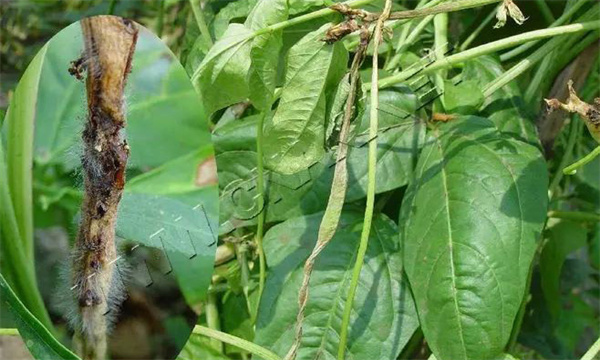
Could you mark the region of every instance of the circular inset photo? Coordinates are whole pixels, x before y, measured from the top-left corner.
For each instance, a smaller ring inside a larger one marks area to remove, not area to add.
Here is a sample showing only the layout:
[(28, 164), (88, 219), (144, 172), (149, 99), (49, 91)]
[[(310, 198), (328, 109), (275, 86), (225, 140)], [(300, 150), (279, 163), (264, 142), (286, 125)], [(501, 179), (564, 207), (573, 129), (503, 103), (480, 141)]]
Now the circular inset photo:
[(114, 16), (96, 16), (79, 21), (62, 30), (47, 43), (30, 64), (14, 93), (2, 125), (0, 180), (2, 191), (2, 317), (11, 319), (34, 357), (41, 359), (175, 359), (185, 344), (196, 322), (200, 304), (206, 297), (215, 258), (218, 221), (218, 194), (216, 166), (207, 120), (197, 94), (184, 69), (163, 42), (148, 30), (132, 21)]

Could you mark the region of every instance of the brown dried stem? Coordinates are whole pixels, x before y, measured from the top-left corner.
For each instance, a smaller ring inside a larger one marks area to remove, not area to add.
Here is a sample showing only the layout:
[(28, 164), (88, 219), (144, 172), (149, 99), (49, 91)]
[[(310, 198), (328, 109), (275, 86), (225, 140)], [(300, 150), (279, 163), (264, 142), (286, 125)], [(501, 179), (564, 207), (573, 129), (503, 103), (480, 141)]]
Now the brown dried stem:
[(138, 30), (133, 22), (115, 16), (99, 16), (81, 20), (84, 39), (84, 54), (82, 59), (74, 62), (77, 68), (73, 75), (78, 75), (82, 64), (87, 70), (86, 86), (88, 113), (83, 136), (83, 153), (82, 160), (85, 191), (81, 211), (82, 217), (76, 241), (72, 263), (72, 288), (78, 307), (79, 322), (75, 328), (77, 353), (85, 360), (97, 360), (106, 358), (106, 336), (109, 326), (108, 314), (120, 297), (115, 286), (116, 278), (114, 268), (116, 259), (115, 228), (118, 206), (125, 183), (125, 170), (129, 152), (129, 148), (121, 131), (125, 127), (124, 90), (137, 39)]
[(350, 123), (355, 111), (356, 94), (358, 90), (359, 76), (358, 71), (366, 52), (370, 37), (368, 27), (361, 27), (361, 41), (353, 60), (350, 72), (350, 87), (339, 137), (339, 144), (336, 159), (336, 164), (328, 203), (319, 229), (317, 242), (310, 255), (306, 261), (304, 267), (303, 280), (299, 292), (298, 299), (299, 309), (296, 320), (294, 341), (284, 360), (295, 360), (302, 338), (302, 328), (309, 295), (309, 284), (316, 259), (333, 237), (337, 229), (346, 194), (347, 184), (347, 168), (348, 142), (350, 130)]

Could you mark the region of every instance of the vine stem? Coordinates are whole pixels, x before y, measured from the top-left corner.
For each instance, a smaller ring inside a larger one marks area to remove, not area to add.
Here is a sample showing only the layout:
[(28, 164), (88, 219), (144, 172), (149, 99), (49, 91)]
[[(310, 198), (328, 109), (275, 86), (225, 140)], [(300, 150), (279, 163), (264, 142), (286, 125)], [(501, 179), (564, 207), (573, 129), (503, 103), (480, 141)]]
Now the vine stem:
[(368, 177), (366, 207), (358, 252), (354, 266), (350, 285), (344, 308), (342, 320), (337, 360), (344, 360), (350, 322), (354, 299), (359, 280), (362, 267), (366, 253), (372, 222), (375, 196), (376, 174), (377, 150), (378, 114), (379, 109), (378, 98), (378, 73), (379, 65), (378, 54), (379, 46), (382, 40), (383, 25), (390, 15), (392, 0), (386, 0), (385, 6), (382, 14), (379, 18), (376, 25), (373, 36), (372, 79), (372, 87), (370, 97), (370, 116), (368, 160)]
[(564, 174), (569, 175), (573, 175), (576, 173), (577, 169), (585, 165), (593, 160), (596, 156), (600, 155), (600, 146), (598, 146), (587, 155), (583, 158), (565, 168), (563, 171)]
[(363, 26), (360, 31), (361, 37), (360, 45), (354, 56), (349, 75), (350, 83), (339, 136), (338, 147), (331, 189), (327, 205), (320, 224), (316, 243), (303, 268), (303, 278), (298, 295), (298, 313), (296, 319), (294, 340), (284, 359), (289, 360), (294, 360), (299, 349), (302, 340), (304, 316), (309, 296), (309, 284), (316, 260), (318, 256), (332, 239), (338, 227), (345, 199), (348, 182), (347, 160), (348, 154), (348, 142), (350, 130), (350, 122), (355, 112), (356, 95), (360, 79), (359, 69), (366, 52), (370, 38), (368, 28)]
[[(570, 160), (572, 156), (573, 152), (578, 136), (581, 132), (583, 125), (583, 121), (574, 121), (575, 117), (571, 117), (571, 123), (569, 127), (570, 129), (566, 147), (563, 155), (559, 164), (558, 169), (564, 168)], [(560, 171), (558, 171), (552, 180), (551, 184), (549, 188), (549, 198), (552, 199), (554, 195), (559, 184), (563, 177), (563, 173)]]
[(548, 213), (548, 217), (562, 219), (567, 220), (571, 220), (585, 222), (600, 222), (600, 214), (596, 213), (579, 211), (559, 211), (553, 210)]
[(20, 335), (17, 328), (0, 328), (0, 336), (18, 336)]
[(256, 242), (259, 259), (259, 279), (258, 298), (255, 311), (251, 316), (256, 320), (260, 303), (264, 289), (266, 278), (266, 262), (263, 245), (263, 236), (265, 220), (265, 197), (264, 174), (263, 151), (264, 142), (263, 137), (264, 136), (263, 132), (264, 122), (271, 106), (268, 106), (258, 120), (256, 144), (257, 148), (257, 190), (259, 194), (259, 207), (260, 211), (257, 218)]
[(600, 354), (600, 338), (598, 338), (594, 343), (582, 357), (581, 360), (591, 360), (595, 359), (599, 352)]
[(236, 347), (258, 356), (266, 360), (281, 360), (281, 358), (276, 354), (267, 349), (248, 341), (232, 335), (200, 325), (196, 325), (193, 330), (194, 334), (205, 336)]
[[(550, 28), (558, 26), (563, 24), (575, 14), (581, 7), (587, 3), (587, 0), (580, 0), (574, 4), (569, 8), (556, 20), (551, 24), (550, 23)], [(518, 55), (526, 51), (532, 47), (535, 46), (536, 42), (529, 42), (518, 47), (512, 50), (500, 55), (500, 60), (503, 62), (509, 60)]]
[[(421, 69), (408, 69), (397, 74), (384, 78), (379, 81), (379, 89), (389, 87), (406, 80), (412, 76), (418, 71), (422, 74), (426, 74), (441, 69), (448, 68), (471, 59), (475, 58), (530, 41), (584, 31), (595, 29), (600, 29), (600, 21), (590, 21), (528, 32), (502, 39), (467, 50), (458, 53), (432, 63), (428, 66)], [(372, 84), (365, 83), (363, 89), (368, 90)]]
[(203, 37), (208, 44), (212, 47), (213, 41), (211, 36), (202, 11), (200, 0), (190, 0), (190, 5), (198, 27)]

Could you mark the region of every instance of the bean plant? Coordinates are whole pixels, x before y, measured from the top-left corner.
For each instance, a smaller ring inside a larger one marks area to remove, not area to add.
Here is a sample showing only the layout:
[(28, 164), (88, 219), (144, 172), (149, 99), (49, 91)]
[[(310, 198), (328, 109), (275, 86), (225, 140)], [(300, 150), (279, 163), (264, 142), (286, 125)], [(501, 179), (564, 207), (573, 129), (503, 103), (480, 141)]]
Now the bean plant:
[[(595, 359), (600, 351), (599, 305), (600, 301), (600, 99), (600, 3), (592, 0), (368, 0), (274, 0), (125, 2), (112, 0), (105, 11), (129, 17), (153, 29), (169, 45), (183, 65), (202, 101), (194, 101), (211, 131), (218, 173), (219, 207), (218, 246), (208, 296), (191, 304), (200, 317), (178, 359), (248, 360), (547, 359)], [(34, 293), (9, 288), (1, 277), (2, 301), (25, 312), (24, 302), (37, 319), (29, 327), (48, 340), (42, 343), (56, 359), (78, 358), (44, 332), (49, 321)], [(0, 183), (7, 172), (0, 165)]]

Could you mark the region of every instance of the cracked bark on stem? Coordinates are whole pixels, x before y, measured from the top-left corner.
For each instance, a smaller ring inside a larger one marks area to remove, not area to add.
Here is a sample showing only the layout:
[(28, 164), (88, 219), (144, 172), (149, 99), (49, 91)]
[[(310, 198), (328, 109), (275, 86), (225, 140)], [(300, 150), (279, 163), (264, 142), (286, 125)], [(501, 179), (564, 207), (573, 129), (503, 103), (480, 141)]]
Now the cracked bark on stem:
[(117, 210), (125, 182), (125, 169), (130, 150), (120, 131), (125, 127), (124, 89), (137, 39), (138, 30), (134, 22), (113, 16), (98, 16), (81, 20), (85, 47), (82, 62), (87, 69), (86, 86), (88, 113), (83, 136), (83, 153), (82, 160), (84, 180), (84, 196), (81, 210), (82, 218), (78, 232), (72, 260), (72, 275), (73, 294), (78, 307), (79, 324), (75, 330), (76, 348), (83, 360), (98, 360), (106, 358), (108, 320), (106, 315), (115, 297), (114, 273), (116, 250), (114, 239)]
[(378, 119), (379, 106), (378, 103), (378, 71), (379, 65), (378, 52), (382, 37), (384, 24), (390, 14), (392, 4), (392, 0), (386, 0), (385, 6), (382, 14), (378, 20), (373, 35), (373, 41), (372, 76), (371, 81), (372, 85), (370, 97), (370, 116), (368, 162), (368, 177), (366, 205), (363, 224), (358, 252), (353, 271), (348, 295), (346, 299), (342, 321), (337, 360), (344, 360), (353, 304), (368, 244), (372, 222), (374, 208), (376, 177), (377, 145)]
[(358, 88), (359, 76), (358, 70), (364, 57), (369, 40), (369, 34), (367, 28), (363, 27), (361, 31), (361, 44), (354, 57), (350, 72), (350, 87), (340, 133), (333, 180), (327, 206), (320, 225), (316, 244), (304, 265), (303, 280), (299, 292), (298, 299), (299, 309), (296, 320), (294, 341), (283, 360), (295, 360), (302, 340), (302, 328), (309, 295), (309, 283), (316, 259), (333, 237), (337, 229), (345, 198), (347, 187), (347, 169), (348, 141), (350, 129), (350, 122), (354, 114), (354, 105)]

